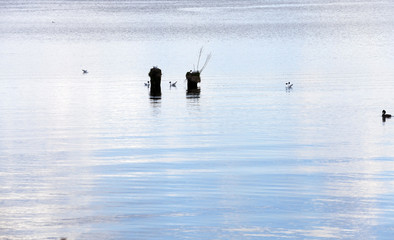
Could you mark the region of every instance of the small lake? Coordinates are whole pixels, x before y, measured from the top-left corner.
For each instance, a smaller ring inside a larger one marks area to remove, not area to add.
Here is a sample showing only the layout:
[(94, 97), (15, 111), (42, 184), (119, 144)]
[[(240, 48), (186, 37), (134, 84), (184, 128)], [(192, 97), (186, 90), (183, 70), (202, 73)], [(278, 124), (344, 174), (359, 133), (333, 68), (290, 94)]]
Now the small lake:
[[(394, 3), (387, 1), (313, 1), (267, 0), (161, 1), (5, 0), (0, 3), (0, 239), (170, 239), (391, 239), (394, 234), (394, 138), (394, 119), (381, 120), (382, 109), (394, 115)], [(202, 73), (199, 94), (187, 94), (186, 71), (201, 68), (209, 53), (213, 56)], [(152, 98), (144, 83), (149, 80), (148, 72), (154, 65), (162, 69), (161, 98)], [(292, 89), (286, 89), (285, 82), (293, 83)], [(169, 81), (177, 83), (176, 87), (170, 87)], [(203, 46), (200, 63), (197, 58)]]

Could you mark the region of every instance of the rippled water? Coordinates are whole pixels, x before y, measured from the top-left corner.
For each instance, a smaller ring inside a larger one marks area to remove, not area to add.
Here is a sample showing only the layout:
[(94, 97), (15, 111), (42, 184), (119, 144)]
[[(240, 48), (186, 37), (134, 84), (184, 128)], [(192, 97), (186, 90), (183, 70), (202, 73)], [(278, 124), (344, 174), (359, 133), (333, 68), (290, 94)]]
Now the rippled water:
[[(389, 1), (291, 1), (285, 0), (217, 1), (64, 1), (5, 1), (0, 2), (0, 239), (169, 239), (391, 239), (394, 233), (394, 135), (394, 119), (383, 122), (380, 116), (382, 109), (394, 114), (394, 44), (394, 4)], [(212, 59), (202, 74), (201, 95), (187, 95), (184, 75), (197, 64), (198, 51), (204, 46), (203, 58), (212, 52)], [(145, 85), (150, 67), (155, 65), (162, 69), (162, 98), (152, 100)], [(293, 89), (285, 90), (285, 81), (294, 83)], [(178, 81), (176, 88), (169, 88), (169, 81)], [(85, 67), (89, 74), (81, 74)]]

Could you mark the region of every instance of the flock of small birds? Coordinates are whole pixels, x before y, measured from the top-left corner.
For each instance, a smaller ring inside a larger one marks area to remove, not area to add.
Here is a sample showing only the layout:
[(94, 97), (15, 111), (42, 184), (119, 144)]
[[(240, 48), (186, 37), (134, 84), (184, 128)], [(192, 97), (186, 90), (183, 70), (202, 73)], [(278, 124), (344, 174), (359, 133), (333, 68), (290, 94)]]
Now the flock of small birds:
[[(386, 119), (390, 119), (392, 115), (391, 114), (387, 114), (385, 110), (383, 110), (382, 113), (382, 118), (384, 122)], [(293, 87), (293, 83), (289, 82), (286, 82), (285, 85), (287, 90), (291, 89)]]
[[(173, 82), (170, 81), (170, 83), (169, 81), (170, 87), (176, 87), (177, 81)], [(147, 87), (151, 86), (150, 85), (150, 81), (148, 81), (143, 84)], [(88, 70), (84, 69), (82, 69), (82, 73), (85, 74), (89, 73), (88, 72)]]
[[(387, 114), (385, 110), (382, 111), (382, 116), (383, 120), (391, 118), (392, 115), (391, 114)], [(290, 82), (286, 82), (285, 85), (285, 87), (287, 90), (292, 89), (293, 85), (294, 84)], [(170, 87), (176, 87), (177, 81), (173, 82), (169, 81)], [(149, 87), (150, 85), (150, 81), (148, 81), (144, 83), (144, 86)], [(88, 70), (84, 69), (82, 69), (82, 73), (85, 74), (89, 73), (88, 72)]]
[[(170, 81), (170, 83), (169, 81), (170, 87), (176, 87), (177, 81), (173, 82)], [(150, 81), (148, 81), (144, 83), (144, 86), (149, 87), (150, 85)]]

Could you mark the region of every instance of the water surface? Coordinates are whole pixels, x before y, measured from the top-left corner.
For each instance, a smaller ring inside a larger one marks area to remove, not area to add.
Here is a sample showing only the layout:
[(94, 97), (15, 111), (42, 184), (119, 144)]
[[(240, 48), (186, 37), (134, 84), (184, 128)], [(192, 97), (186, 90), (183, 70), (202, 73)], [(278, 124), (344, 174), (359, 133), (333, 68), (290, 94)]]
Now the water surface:
[[(381, 121), (380, 113), (384, 109), (393, 114), (394, 16), (394, 4), (388, 1), (243, 1), (42, 1), (20, 1), (0, 2), (0, 239), (11, 239), (168, 239), (392, 239), (394, 225), (393, 190), (394, 164), (394, 120)], [(186, 95), (185, 72), (197, 67), (198, 50), (204, 45), (203, 60), (209, 52), (214, 56), (202, 75), (200, 95)], [(151, 99), (144, 83), (152, 66), (159, 66), (163, 71), (161, 99)], [(294, 83), (293, 89), (285, 90), (285, 81)], [(169, 81), (178, 81), (177, 88), (169, 88)], [(81, 74), (86, 67), (88, 74)]]

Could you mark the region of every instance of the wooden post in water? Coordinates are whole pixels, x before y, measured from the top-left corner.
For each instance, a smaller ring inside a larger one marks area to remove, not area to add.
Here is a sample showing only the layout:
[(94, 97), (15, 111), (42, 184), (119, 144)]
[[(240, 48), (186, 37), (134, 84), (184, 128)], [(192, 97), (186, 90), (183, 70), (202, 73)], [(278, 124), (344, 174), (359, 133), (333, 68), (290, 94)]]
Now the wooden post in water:
[(199, 65), (202, 54), (203, 48), (201, 48), (199, 53), (197, 65), (197, 70), (190, 70), (190, 71), (186, 73), (187, 85), (187, 92), (190, 93), (196, 92), (199, 94), (200, 89), (198, 87), (198, 83), (202, 81), (201, 80), (200, 75), (206, 66), (209, 61), (211, 57), (211, 53), (210, 55), (209, 53), (201, 69), (199, 69)]
[(158, 67), (154, 67), (152, 68), (151, 68), (149, 73), (150, 81), (150, 95), (154, 97), (157, 96), (161, 96), (161, 79), (162, 73), (161, 69), (157, 68)]
[(187, 89), (188, 91), (197, 90), (198, 88), (198, 84), (201, 80), (200, 76), (200, 72), (198, 71), (190, 71), (186, 73), (187, 85)]

